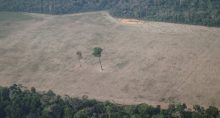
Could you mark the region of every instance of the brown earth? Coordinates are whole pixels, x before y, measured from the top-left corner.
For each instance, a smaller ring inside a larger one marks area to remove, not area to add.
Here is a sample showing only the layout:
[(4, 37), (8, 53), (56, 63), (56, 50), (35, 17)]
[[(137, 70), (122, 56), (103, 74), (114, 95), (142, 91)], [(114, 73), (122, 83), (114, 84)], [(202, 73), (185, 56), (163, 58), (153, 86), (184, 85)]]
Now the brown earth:
[[(8, 86), (15, 83), (30, 87), (34, 86), (39, 90), (47, 90), (51, 89), (57, 93), (62, 95), (66, 94), (75, 97), (80, 97), (84, 95), (101, 100), (107, 100), (124, 104), (142, 103), (143, 102), (154, 105), (159, 104), (163, 106), (171, 102), (183, 102), (190, 105), (194, 104), (198, 104), (206, 106), (213, 105), (220, 107), (220, 28), (212, 28), (200, 26), (195, 26), (155, 22), (146, 22), (141, 25), (129, 25), (123, 24), (110, 16), (105, 12), (93, 12), (80, 14), (55, 16), (35, 14), (27, 14), (34, 18), (22, 21), (7, 20), (5, 21), (0, 21), (0, 30), (2, 34), (0, 38), (0, 85), (4, 86)], [(101, 59), (103, 64), (104, 71), (100, 71), (98, 60), (92, 54), (92, 49), (97, 46), (102, 47), (104, 51)], [(76, 54), (77, 50), (83, 53), (82, 67), (81, 68)]]
[(135, 19), (119, 19), (119, 22), (123, 24), (134, 25), (140, 24), (144, 24), (144, 21)]

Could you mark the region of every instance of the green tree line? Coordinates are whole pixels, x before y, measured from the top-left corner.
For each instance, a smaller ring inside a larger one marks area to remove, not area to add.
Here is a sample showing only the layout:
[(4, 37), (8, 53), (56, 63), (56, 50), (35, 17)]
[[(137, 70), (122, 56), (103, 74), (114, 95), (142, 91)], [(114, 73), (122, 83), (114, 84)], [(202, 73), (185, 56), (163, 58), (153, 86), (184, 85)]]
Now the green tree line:
[(220, 26), (220, 1), (218, 0), (123, 0), (120, 2), (121, 3), (116, 5), (114, 9), (111, 10), (111, 12), (114, 16), (130, 18), (134, 18), (147, 20), (160, 21), (176, 23), (192, 24), (197, 25), (218, 26)]
[(0, 87), (0, 118), (220, 118), (220, 112), (217, 107), (211, 106), (206, 109), (203, 107), (198, 105), (194, 105), (194, 110), (187, 110), (187, 106), (184, 104), (173, 104), (169, 105), (169, 108), (165, 109), (161, 109), (159, 105), (155, 107), (146, 104), (130, 105), (125, 105), (115, 104), (108, 102), (101, 102), (94, 100), (90, 100), (85, 97), (81, 99), (77, 98), (72, 98), (68, 96), (62, 96), (56, 95), (53, 91), (49, 90), (48, 92), (37, 92), (34, 87), (30, 90), (20, 85), (15, 84), (9, 87)]
[(13, 11), (32, 12), (52, 14), (62, 14), (82, 12), (92, 11), (107, 10), (114, 16), (118, 17), (129, 18), (134, 18), (148, 20), (159, 21), (179, 23), (190, 24), (200, 25), (213, 26), (220, 27), (220, 0), (0, 0), (0, 11)]

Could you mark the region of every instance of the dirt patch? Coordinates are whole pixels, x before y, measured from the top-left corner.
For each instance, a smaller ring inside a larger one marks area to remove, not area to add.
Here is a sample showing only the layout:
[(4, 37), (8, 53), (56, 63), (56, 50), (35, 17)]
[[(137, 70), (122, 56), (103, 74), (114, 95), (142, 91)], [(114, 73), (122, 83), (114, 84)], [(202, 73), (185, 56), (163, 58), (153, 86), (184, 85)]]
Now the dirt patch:
[(140, 24), (144, 24), (145, 22), (143, 20), (131, 19), (118, 19), (121, 24), (134, 25)]

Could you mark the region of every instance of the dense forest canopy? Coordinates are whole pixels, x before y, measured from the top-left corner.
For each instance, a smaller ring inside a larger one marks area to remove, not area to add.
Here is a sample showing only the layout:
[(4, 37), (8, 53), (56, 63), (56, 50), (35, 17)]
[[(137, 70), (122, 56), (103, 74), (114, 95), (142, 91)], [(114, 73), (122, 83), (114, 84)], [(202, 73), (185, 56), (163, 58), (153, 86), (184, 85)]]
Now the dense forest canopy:
[(185, 104), (171, 104), (168, 109), (161, 109), (160, 106), (154, 107), (146, 104), (132, 105), (123, 105), (115, 104), (108, 102), (99, 102), (95, 100), (89, 100), (85, 95), (82, 99), (76, 98), (72, 98), (68, 96), (62, 97), (54, 93), (50, 90), (47, 92), (37, 92), (34, 87), (29, 90), (24, 87), (20, 85), (15, 85), (8, 87), (0, 87), (0, 118), (220, 118), (220, 111), (215, 107), (211, 106), (206, 109), (198, 105), (194, 105), (193, 110), (189, 110)]
[(220, 0), (0, 0), (0, 11), (11, 11), (34, 12), (41, 13), (56, 14), (60, 14), (73, 13), (91, 11), (104, 10), (108, 10), (112, 15), (117, 17), (132, 18), (151, 20), (179, 23), (194, 24), (199, 25), (216, 26), (220, 26)]

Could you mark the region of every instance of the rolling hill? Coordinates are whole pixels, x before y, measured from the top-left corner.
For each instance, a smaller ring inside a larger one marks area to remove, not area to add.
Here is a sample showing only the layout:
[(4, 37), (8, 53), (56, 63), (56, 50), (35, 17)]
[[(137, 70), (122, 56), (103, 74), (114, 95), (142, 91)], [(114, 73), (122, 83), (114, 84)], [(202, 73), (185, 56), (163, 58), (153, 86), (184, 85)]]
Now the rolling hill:
[[(66, 94), (71, 96), (78, 97), (85, 95), (100, 100), (109, 100), (114, 102), (127, 104), (144, 102), (153, 105), (161, 104), (162, 106), (172, 102), (183, 102), (187, 104), (198, 104), (206, 106), (213, 105), (220, 107), (220, 73), (220, 39), (220, 29), (200, 26), (195, 26), (167, 23), (145, 21), (144, 24), (123, 24), (117, 19), (112, 17), (106, 12), (96, 12), (62, 15), (47, 15), (28, 13), (20, 13), (0, 12), (0, 85), (4, 86), (8, 86), (15, 83), (30, 87), (34, 86), (39, 90), (52, 90), (62, 95)], [(102, 60), (104, 71), (100, 71), (98, 60), (92, 54), (93, 48), (98, 46), (104, 48)], [(79, 66), (79, 62), (76, 53), (77, 51), (81, 51), (83, 56), (82, 67)]]

